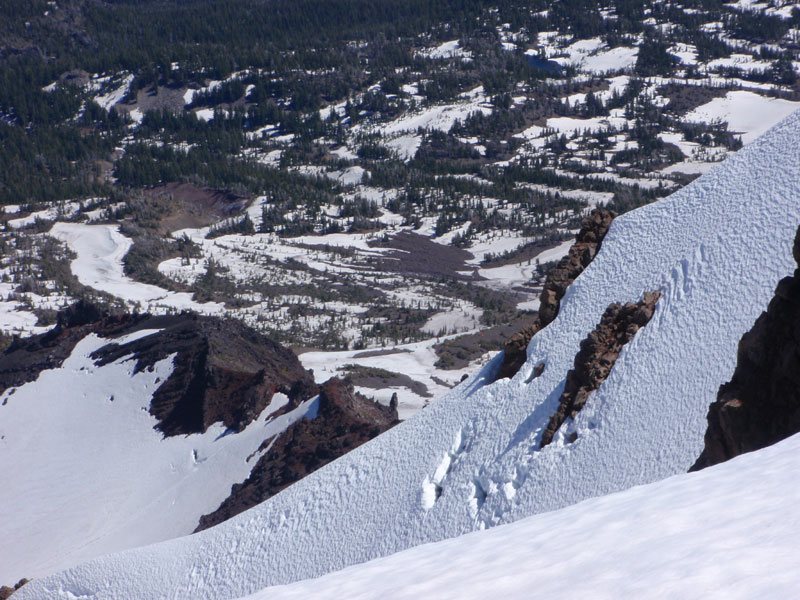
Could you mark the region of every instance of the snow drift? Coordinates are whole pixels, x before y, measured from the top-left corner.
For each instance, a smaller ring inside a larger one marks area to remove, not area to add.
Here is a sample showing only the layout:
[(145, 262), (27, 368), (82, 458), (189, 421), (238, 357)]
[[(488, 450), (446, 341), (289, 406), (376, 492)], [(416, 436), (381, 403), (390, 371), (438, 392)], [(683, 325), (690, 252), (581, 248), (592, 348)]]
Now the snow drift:
[(799, 598), (800, 582), (796, 572), (800, 518), (796, 510), (800, 495), (795, 479), (800, 436), (795, 436), (776, 445), (696, 474), (681, 475), (491, 529), (415, 548), (314, 579), (276, 587), (248, 596), (246, 600), (367, 600), (376, 598), (416, 600), (422, 596), (439, 600), (483, 600), (494, 597), (521, 598), (537, 597), (551, 600), (640, 598), (725, 599)]
[[(729, 380), (735, 367), (737, 342), (766, 307), (780, 278), (793, 272), (791, 246), (800, 217), (800, 114), (794, 114), (753, 144), (673, 196), (616, 219), (596, 259), (567, 291), (557, 319), (531, 340), (527, 362), (513, 379), (485, 385), (496, 362), (418, 415), (327, 466), (259, 506), (201, 534), (98, 559), (29, 584), (16, 593), (22, 598), (236, 598), (269, 586), (312, 577), (422, 544), (509, 522), (686, 471), (702, 450), (706, 412), (720, 385)], [(653, 318), (621, 352), (612, 372), (570, 426), (578, 441), (566, 445), (563, 434), (539, 451), (542, 432), (555, 408), (581, 340), (592, 331), (609, 303), (638, 301), (646, 290), (662, 292)], [(537, 365), (545, 365), (541, 377), (529, 378)]]

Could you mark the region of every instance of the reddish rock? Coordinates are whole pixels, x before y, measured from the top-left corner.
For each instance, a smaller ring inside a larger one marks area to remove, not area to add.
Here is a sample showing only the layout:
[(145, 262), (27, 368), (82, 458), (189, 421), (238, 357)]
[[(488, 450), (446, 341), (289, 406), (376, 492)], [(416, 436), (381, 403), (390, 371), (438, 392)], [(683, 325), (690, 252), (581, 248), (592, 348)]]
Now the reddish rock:
[(399, 422), (395, 403), (387, 407), (354, 392), (352, 384), (333, 377), (320, 387), (318, 414), (314, 419), (301, 419), (291, 426), (274, 440), (266, 440), (264, 446), (272, 444), (269, 451), (261, 457), (245, 481), (232, 487), (231, 494), (217, 510), (201, 518), (197, 531), (209, 528), (230, 518), (264, 501), (305, 476), (387, 430)]
[[(199, 530), (216, 524), (255, 505), (329, 462), (387, 430), (398, 422), (397, 397), (393, 396), (389, 406), (383, 406), (355, 392), (351, 383), (332, 379), (320, 387), (314, 381), (311, 372), (304, 369), (294, 353), (239, 322), (188, 313), (162, 316), (140, 315), (110, 315), (89, 304), (82, 303), (61, 312), (57, 327), (45, 334), (17, 340), (0, 357), (0, 390), (35, 380), (42, 370), (58, 368), (71, 353), (78, 342), (93, 332), (109, 342), (91, 355), (98, 366), (131, 356), (138, 372), (166, 358), (173, 356), (173, 371), (155, 392), (149, 410), (158, 421), (155, 427), (168, 436), (204, 432), (214, 423), (221, 422), (232, 431), (239, 432), (260, 415), (277, 391), (288, 395), (289, 403), (275, 414), (292, 410), (303, 401), (319, 395), (317, 415), (313, 420), (301, 419), (276, 438), (264, 439), (260, 450), (269, 449), (256, 463), (250, 475), (243, 483), (233, 486), (231, 495), (216, 511), (201, 518)], [(125, 344), (115, 344), (114, 338), (146, 329), (161, 330)]]
[[(559, 407), (551, 417), (542, 437), (541, 447), (548, 445), (558, 430), (568, 418), (574, 418), (585, 405), (591, 393), (600, 387), (610, 373), (623, 347), (632, 340), (638, 330), (647, 324), (653, 316), (660, 292), (646, 292), (640, 302), (623, 304), (613, 303), (605, 311), (599, 324), (580, 344), (580, 350), (574, 359), (574, 367), (567, 375), (565, 388), (559, 400)], [(578, 436), (570, 436), (570, 442), (574, 441)]]
[(615, 212), (600, 208), (596, 208), (583, 220), (574, 245), (570, 249), (568, 255), (562, 259), (557, 266), (548, 273), (543, 290), (540, 295), (540, 304), (537, 319), (512, 336), (504, 346), (504, 358), (496, 379), (514, 376), (527, 359), (527, 346), (534, 335), (553, 321), (557, 315), (560, 307), (560, 302), (569, 286), (594, 259), (613, 220), (617, 216)]
[(24, 578), (17, 582), (13, 588), (8, 586), (4, 586), (0, 587), (0, 600), (6, 600), (11, 597), (14, 593), (16, 591), (29, 582), (30, 581)]
[[(752, 329), (743, 336), (739, 343), (736, 368), (731, 381), (721, 386), (716, 401), (709, 406), (703, 452), (690, 470), (694, 471), (723, 462), (735, 456), (763, 448), (800, 432), (800, 268), (791, 276), (781, 280), (767, 309), (756, 321)], [(800, 229), (793, 250), (795, 260), (800, 266)]]
[[(56, 328), (44, 334), (14, 341), (0, 357), (0, 391), (35, 380), (41, 371), (60, 367), (80, 340), (92, 333), (108, 338), (109, 343), (94, 353), (93, 357), (97, 365), (107, 364), (125, 356), (134, 356), (138, 372), (174, 354), (172, 375), (155, 391), (149, 412), (159, 420), (156, 428), (168, 436), (205, 432), (213, 423), (221, 422), (231, 430), (240, 431), (256, 418), (269, 403), (275, 392), (281, 392), (298, 402), (318, 393), (311, 373), (305, 370), (293, 352), (237, 321), (230, 321), (188, 313), (163, 316), (139, 315), (110, 315), (87, 303), (79, 303), (60, 313)], [(123, 345), (114, 344), (113, 338), (143, 329), (161, 329), (159, 332)]]

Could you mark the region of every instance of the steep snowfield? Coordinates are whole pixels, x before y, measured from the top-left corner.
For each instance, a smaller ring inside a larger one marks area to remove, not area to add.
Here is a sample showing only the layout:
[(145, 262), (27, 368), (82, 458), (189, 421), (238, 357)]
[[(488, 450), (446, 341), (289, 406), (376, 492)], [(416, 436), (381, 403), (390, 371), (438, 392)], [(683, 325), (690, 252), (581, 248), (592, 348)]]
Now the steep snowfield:
[(228, 435), (220, 422), (203, 434), (163, 438), (148, 410), (153, 393), (172, 372), (172, 356), (161, 361), (152, 369), (134, 373), (135, 362), (130, 355), (98, 368), (90, 354), (112, 341), (121, 345), (159, 330), (145, 330), (112, 340), (90, 335), (79, 342), (60, 368), (41, 372), (38, 380), (0, 394), (0, 478), (6, 491), (0, 495), (0, 538), (7, 541), (0, 546), (0, 581), (5, 582), (48, 574), (96, 556), (188, 534), (197, 526), (200, 516), (216, 509), (229, 494), (231, 485), (246, 478), (259, 456), (259, 445), (314, 409), (310, 400), (289, 413), (269, 419), (283, 397), (278, 394), (257, 420), (239, 434)]
[(796, 481), (800, 436), (795, 436), (776, 445), (698, 473), (681, 475), (498, 527), (423, 546), (314, 579), (264, 590), (245, 600), (341, 600), (394, 599), (483, 600), (487, 598), (610, 599), (626, 598), (715, 599), (800, 598), (800, 581), (796, 568), (800, 555), (798, 549), (800, 488)]
[[(310, 578), (418, 545), (509, 522), (687, 471), (701, 450), (707, 408), (734, 369), (737, 343), (767, 304), (779, 279), (793, 271), (791, 247), (800, 216), (800, 114), (794, 114), (766, 135), (670, 198), (624, 215), (614, 222), (597, 258), (566, 293), (558, 318), (530, 342), (528, 362), (514, 379), (485, 386), (495, 364), (490, 365), (417, 416), (323, 468), (259, 506), (201, 534), (98, 559), (23, 587), (19, 598), (235, 598), (274, 585)], [(579, 437), (567, 446), (559, 436), (543, 450), (537, 450), (542, 430), (554, 409), (580, 344), (611, 302), (637, 300), (650, 289), (663, 291), (653, 318), (623, 351), (610, 375), (571, 426)], [(540, 378), (529, 378), (538, 363), (546, 365)]]

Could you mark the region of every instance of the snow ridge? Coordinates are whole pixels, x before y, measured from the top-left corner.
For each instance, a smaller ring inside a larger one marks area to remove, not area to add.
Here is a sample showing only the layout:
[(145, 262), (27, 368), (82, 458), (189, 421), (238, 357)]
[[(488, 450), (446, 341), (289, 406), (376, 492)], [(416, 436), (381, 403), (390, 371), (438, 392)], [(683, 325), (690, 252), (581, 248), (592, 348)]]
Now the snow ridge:
[[(795, 113), (760, 139), (673, 196), (615, 219), (596, 259), (566, 292), (558, 318), (531, 341), (527, 362), (515, 378), (484, 386), (497, 361), (413, 418), (322, 469), (250, 511), (201, 534), (98, 559), (28, 585), (18, 592), (21, 598), (160, 598), (236, 598), (269, 586), (305, 579), (422, 544), (509, 522), (686, 471), (702, 449), (706, 409), (735, 368), (737, 342), (768, 303), (779, 279), (793, 271), (791, 246), (800, 217), (800, 114)], [(611, 374), (570, 426), (579, 434), (576, 443), (536, 449), (542, 432), (557, 403), (581, 340), (592, 331), (609, 303), (635, 301), (652, 289), (662, 293), (653, 318), (623, 350)], [(435, 482), (433, 506), (428, 507), (426, 483)], [(534, 365), (545, 364), (543, 375), (529, 382)]]

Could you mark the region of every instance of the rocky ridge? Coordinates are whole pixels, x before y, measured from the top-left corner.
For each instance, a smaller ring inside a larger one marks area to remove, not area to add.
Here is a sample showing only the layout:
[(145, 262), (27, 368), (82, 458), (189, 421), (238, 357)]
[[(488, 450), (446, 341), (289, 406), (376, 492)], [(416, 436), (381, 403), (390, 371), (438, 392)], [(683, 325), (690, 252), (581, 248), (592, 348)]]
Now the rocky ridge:
[[(35, 380), (42, 371), (60, 367), (79, 341), (88, 335), (96, 334), (110, 341), (92, 356), (99, 367), (131, 354), (136, 360), (136, 372), (141, 371), (174, 354), (172, 375), (155, 391), (149, 412), (158, 419), (157, 429), (169, 436), (205, 432), (214, 422), (221, 422), (230, 430), (241, 431), (261, 413), (276, 392), (284, 393), (296, 404), (317, 394), (312, 374), (304, 369), (293, 352), (238, 322), (187, 313), (161, 316), (126, 314), (110, 314), (87, 302), (80, 302), (60, 312), (56, 328), (44, 334), (14, 341), (0, 357), (0, 391)], [(114, 338), (149, 329), (158, 329), (156, 333), (122, 344), (115, 343)]]
[(313, 419), (302, 419), (291, 426), (276, 439), (265, 440), (261, 449), (269, 447), (269, 451), (260, 458), (246, 481), (233, 486), (231, 494), (216, 511), (201, 518), (197, 531), (209, 528), (230, 518), (267, 499), (305, 476), (399, 423), (395, 402), (388, 407), (375, 402), (356, 392), (350, 382), (333, 378), (321, 385), (318, 401), (317, 417)]
[(4, 585), (0, 587), (0, 600), (7, 600), (18, 590), (29, 581), (24, 578), (19, 581), (12, 587)]
[(496, 378), (514, 377), (527, 358), (527, 347), (532, 337), (554, 320), (558, 313), (561, 300), (570, 284), (579, 276), (592, 261), (601, 247), (602, 241), (617, 213), (603, 208), (595, 208), (581, 223), (581, 227), (574, 245), (570, 248), (569, 252), (547, 276), (545, 284), (540, 296), (540, 305), (536, 320), (509, 338), (503, 347), (504, 357)]
[[(59, 313), (57, 326), (45, 334), (17, 340), (0, 356), (0, 391), (36, 380), (42, 371), (59, 368), (81, 340), (92, 333), (109, 341), (91, 355), (98, 367), (130, 356), (135, 362), (135, 372), (147, 369), (172, 355), (173, 371), (154, 393), (148, 410), (157, 420), (155, 427), (167, 437), (205, 432), (212, 424), (222, 422), (230, 433), (240, 433), (264, 411), (277, 392), (286, 395), (289, 401), (269, 415), (273, 419), (298, 407), (301, 403), (317, 396), (316, 408), (276, 437), (265, 439), (258, 451), (262, 454), (246, 480), (233, 486), (230, 496), (215, 511), (201, 518), (198, 530), (210, 527), (251, 507), (398, 423), (397, 398), (387, 407), (355, 392), (351, 381), (332, 378), (320, 386), (314, 382), (313, 373), (303, 368), (295, 353), (241, 323), (189, 313), (158, 316), (148, 315), (110, 314), (90, 303), (80, 302)], [(147, 330), (158, 330), (126, 342), (122, 337)]]
[[(605, 311), (599, 324), (580, 344), (580, 350), (575, 358), (573, 369), (568, 372), (564, 390), (559, 400), (559, 408), (550, 418), (542, 437), (541, 448), (550, 444), (559, 428), (569, 419), (574, 419), (577, 414), (585, 405), (590, 394), (599, 388), (609, 375), (623, 347), (632, 340), (639, 329), (647, 324), (653, 316), (660, 292), (645, 292), (641, 301), (623, 304), (617, 303), (611, 304)], [(577, 436), (574, 432), (568, 439), (571, 443)]]
[[(694, 471), (723, 462), (738, 455), (760, 449), (778, 442), (800, 431), (800, 267), (792, 275), (780, 281), (766, 311), (759, 316), (751, 330), (742, 337), (738, 347), (737, 365), (731, 380), (720, 387), (716, 401), (710, 405), (708, 413), (708, 427), (705, 434), (704, 450), (690, 470)], [(800, 266), (800, 228), (793, 246), (793, 258)]]

